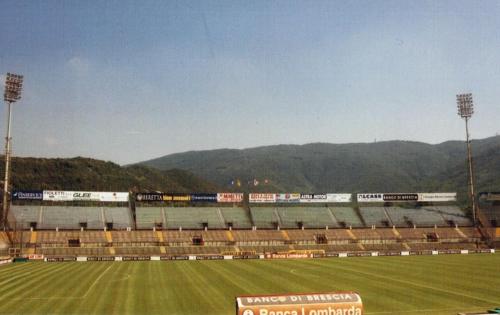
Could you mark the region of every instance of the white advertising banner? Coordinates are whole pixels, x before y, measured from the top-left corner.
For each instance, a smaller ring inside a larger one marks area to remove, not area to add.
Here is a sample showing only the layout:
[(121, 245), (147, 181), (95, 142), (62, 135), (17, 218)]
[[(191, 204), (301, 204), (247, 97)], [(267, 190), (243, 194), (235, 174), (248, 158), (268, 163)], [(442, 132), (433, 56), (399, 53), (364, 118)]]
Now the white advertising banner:
[(296, 203), (300, 202), (300, 193), (278, 193), (280, 194), (275, 194), (275, 199), (277, 203)]
[(352, 200), (352, 194), (332, 194), (328, 193), (327, 196), (327, 202), (332, 203), (350, 203)]
[(276, 201), (276, 194), (272, 193), (250, 193), (249, 196), (249, 202), (252, 203), (275, 203)]
[(357, 201), (360, 202), (382, 202), (384, 201), (383, 196), (383, 194), (379, 193), (363, 193), (361, 194), (357, 194)]
[(419, 196), (419, 201), (426, 202), (444, 202), (453, 201), (453, 202), (457, 200), (457, 193), (455, 192), (451, 192), (449, 193), (420, 193)]
[(344, 203), (351, 202), (352, 198), (352, 194), (341, 194), (328, 193), (324, 194), (301, 194), (300, 197), (300, 202), (303, 203)]
[(243, 201), (243, 193), (217, 193), (217, 202), (223, 202), (234, 203), (238, 203)]
[(43, 201), (90, 201), (113, 202), (128, 202), (128, 192), (100, 192), (78, 191), (51, 191), (43, 190)]
[(100, 201), (103, 202), (128, 202), (129, 200), (129, 193), (127, 192), (101, 192), (99, 193)]
[(357, 195), (357, 202), (405, 202), (409, 201), (428, 202), (437, 202), (456, 201), (457, 193), (362, 193)]

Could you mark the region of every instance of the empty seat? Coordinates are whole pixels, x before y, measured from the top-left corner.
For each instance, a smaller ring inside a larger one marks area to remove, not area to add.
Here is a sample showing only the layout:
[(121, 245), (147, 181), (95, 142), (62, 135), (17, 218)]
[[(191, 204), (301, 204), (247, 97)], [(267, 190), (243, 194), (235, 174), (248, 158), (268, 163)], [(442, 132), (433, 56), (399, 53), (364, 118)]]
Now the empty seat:
[(160, 225), (165, 226), (163, 221), (162, 208), (156, 207), (136, 207), (136, 221), (138, 229), (151, 229)]
[(304, 228), (318, 228), (333, 227), (337, 227), (338, 225), (328, 208), (324, 207), (280, 207), (276, 208), (279, 216), (280, 217), (281, 227), (286, 228), (297, 228), (300, 222)]
[(212, 207), (167, 207), (169, 208), (164, 208), (167, 222), (166, 223), (168, 229), (178, 229), (182, 227), (184, 229), (203, 229), (205, 223), (209, 229), (221, 229), (225, 228), (225, 222), (218, 208)]
[(381, 227), (392, 226), (392, 223), (389, 218), (386, 214), (385, 209), (384, 207), (360, 207), (359, 209), (362, 216), (364, 220), (368, 227), (372, 226)]
[(221, 207), (220, 210), (224, 218), (226, 223), (232, 223), (232, 227), (236, 229), (248, 229), (252, 227), (252, 224), (250, 219), (249, 214), (245, 209), (238, 207), (227, 208), (225, 207)]
[(345, 207), (331, 207), (330, 209), (339, 224), (344, 223), (346, 227), (363, 227), (363, 224), (353, 208)]
[(271, 229), (277, 227), (274, 225), (279, 224), (279, 219), (277, 216), (276, 209), (271, 207), (252, 207), (250, 210), (253, 220), (254, 224), (259, 228), (267, 229)]
[(103, 209), (104, 211), (105, 223), (113, 223), (113, 229), (125, 229), (133, 226), (131, 212), (127, 207), (107, 207)]

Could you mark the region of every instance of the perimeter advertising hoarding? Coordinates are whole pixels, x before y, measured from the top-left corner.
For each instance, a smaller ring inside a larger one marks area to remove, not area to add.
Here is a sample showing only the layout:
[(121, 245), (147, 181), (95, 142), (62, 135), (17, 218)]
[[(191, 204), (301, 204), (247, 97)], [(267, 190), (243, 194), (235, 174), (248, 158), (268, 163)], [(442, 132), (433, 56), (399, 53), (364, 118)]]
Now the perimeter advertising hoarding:
[(363, 315), (363, 306), (361, 298), (357, 293), (351, 292), (327, 292), (325, 293), (311, 293), (297, 294), (275, 295), (251, 296), (242, 296), (236, 298), (236, 315), (267, 315), (276, 314), (299, 315), (315, 315), (319, 314), (338, 315)]
[(135, 200), (140, 202), (143, 201), (145, 202), (150, 201), (163, 201), (163, 194), (161, 193), (138, 193), (137, 192)]
[(276, 194), (275, 198), (277, 203), (299, 203), (300, 201), (300, 193), (278, 193), (280, 194)]
[(348, 194), (345, 193), (341, 194), (327, 194), (327, 202), (338, 203), (348, 203), (352, 202), (352, 194)]
[(217, 194), (215, 193), (211, 194), (191, 194), (191, 201), (196, 202), (217, 202)]
[(489, 201), (500, 201), (500, 192), (480, 192), (479, 194), (479, 198)]
[(439, 202), (456, 201), (456, 193), (361, 193), (357, 195), (357, 202), (405, 202), (409, 201), (430, 202)]
[(340, 203), (351, 202), (352, 198), (351, 194), (338, 194), (328, 193), (325, 193), (321, 194), (300, 194), (300, 202), (303, 203)]
[(191, 195), (189, 194), (164, 194), (162, 195), (163, 201), (172, 201), (177, 202), (175, 201), (182, 202), (187, 202), (191, 201)]
[(127, 192), (99, 192), (100, 197), (100, 201), (103, 202), (128, 202), (129, 200), (129, 193)]
[(426, 202), (449, 202), (447, 201), (455, 202), (457, 199), (457, 193), (455, 192), (451, 192), (447, 193), (419, 193), (419, 201)]
[(191, 201), (191, 195), (187, 194), (177, 194), (155, 193), (138, 193), (136, 196), (136, 201)]
[(274, 193), (250, 193), (249, 196), (249, 202), (252, 203), (275, 203), (276, 201), (276, 194)]
[(352, 197), (351, 194), (336, 194), (330, 193), (310, 194), (288, 193), (279, 194), (271, 193), (249, 193), (249, 203), (276, 203), (289, 202), (312, 203), (338, 203), (351, 202)]
[(136, 201), (145, 201), (143, 202), (151, 201), (159, 201), (180, 202), (217, 202), (217, 194), (213, 193), (213, 194), (200, 193), (189, 194), (167, 193), (137, 193), (136, 196)]
[(243, 201), (243, 193), (218, 193), (217, 196), (217, 202), (218, 202), (225, 203), (223, 202), (232, 203), (238, 203)]
[(15, 200), (43, 200), (43, 191), (41, 190), (30, 190), (26, 191), (22, 190), (24, 191), (13, 191), (12, 195), (12, 199)]
[(127, 192), (100, 192), (78, 191), (51, 191), (43, 190), (43, 201), (89, 201), (112, 202), (127, 202), (129, 196)]

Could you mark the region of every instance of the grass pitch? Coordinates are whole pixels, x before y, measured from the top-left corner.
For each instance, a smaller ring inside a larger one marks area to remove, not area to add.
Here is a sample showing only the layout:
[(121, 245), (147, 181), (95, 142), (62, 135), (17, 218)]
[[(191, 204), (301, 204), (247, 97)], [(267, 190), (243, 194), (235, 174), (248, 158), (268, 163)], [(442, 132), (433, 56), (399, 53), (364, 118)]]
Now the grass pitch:
[(475, 254), (430, 256), (345, 258), (297, 260), (199, 261), (102, 262), (28, 263), (17, 263), (0, 267), (0, 314), (216, 314), (235, 314), (234, 297), (239, 295), (350, 290), (360, 293), (364, 303), (366, 314), (409, 315), (430, 315), (455, 314), (459, 311), (484, 311), (489, 308), (500, 306), (500, 255)]

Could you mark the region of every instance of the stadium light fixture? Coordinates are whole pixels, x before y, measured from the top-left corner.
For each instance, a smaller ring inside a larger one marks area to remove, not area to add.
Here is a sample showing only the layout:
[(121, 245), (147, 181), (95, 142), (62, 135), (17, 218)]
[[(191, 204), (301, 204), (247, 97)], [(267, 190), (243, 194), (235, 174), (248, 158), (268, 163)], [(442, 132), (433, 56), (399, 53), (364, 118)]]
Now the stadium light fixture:
[(474, 112), (474, 107), (472, 95), (470, 92), (465, 94), (459, 94), (456, 96), (457, 102), (458, 115), (465, 120), (466, 132), (467, 157), (468, 161), (469, 186), (470, 190), (469, 190), (472, 206), (472, 210), (474, 225), (476, 225), (476, 204), (475, 197), (473, 167), (471, 149), (470, 137), (468, 123)]
[(5, 83), (4, 97), (4, 101), (8, 104), (8, 108), (7, 131), (5, 149), (5, 176), (4, 180), (3, 201), (3, 212), (1, 218), (3, 227), (6, 228), (7, 226), (7, 217), (9, 208), (8, 199), (9, 188), (10, 172), (11, 146), (11, 126), (12, 104), (21, 99), (21, 94), (23, 83), (23, 77), (24, 76), (10, 73), (7, 73)]

